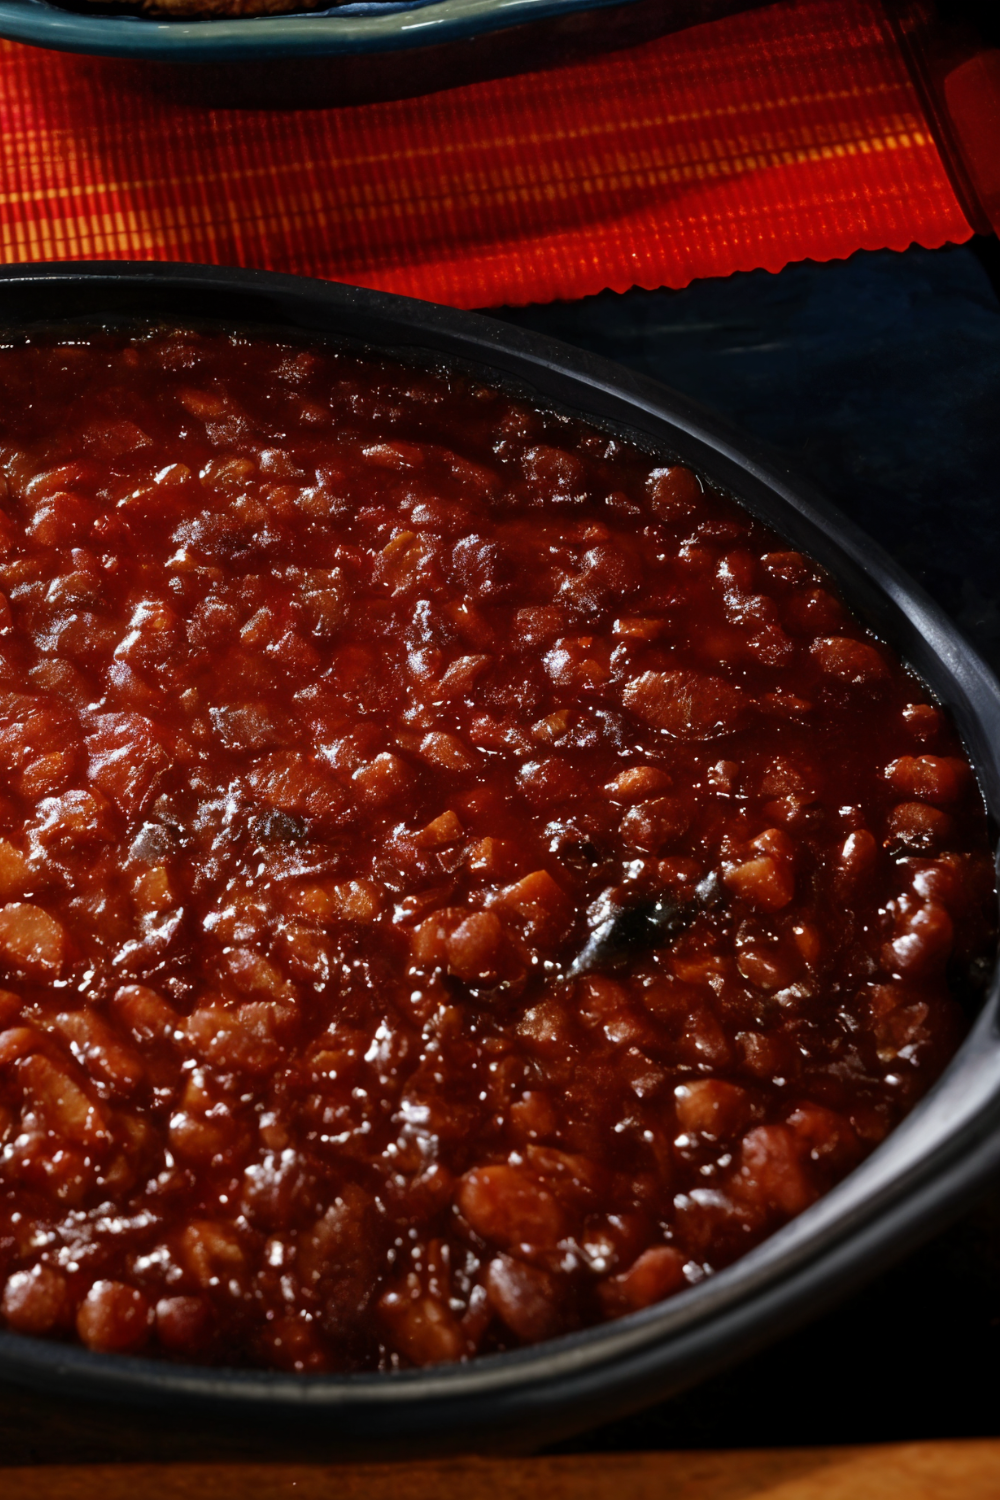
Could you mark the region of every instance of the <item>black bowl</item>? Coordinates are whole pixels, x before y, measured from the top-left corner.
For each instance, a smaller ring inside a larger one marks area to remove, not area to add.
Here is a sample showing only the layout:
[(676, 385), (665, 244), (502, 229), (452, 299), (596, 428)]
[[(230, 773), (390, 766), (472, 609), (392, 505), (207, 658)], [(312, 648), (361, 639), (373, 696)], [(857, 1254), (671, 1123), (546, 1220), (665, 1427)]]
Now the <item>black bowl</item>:
[[(309, 1377), (181, 1366), (0, 1333), (0, 1377), (42, 1390), (164, 1407), (196, 1407), (259, 1434), (305, 1423), (345, 1451), (528, 1445), (552, 1440), (677, 1392), (824, 1309), (946, 1222), (1000, 1163), (1000, 1037), (997, 1024), (999, 978), (994, 974), (985, 1002), (961, 1048), (935, 1087), (869, 1159), (825, 1197), (732, 1266), (669, 1301), (621, 1320), (527, 1349), (455, 1365), (388, 1375)], [(830, 571), (857, 613), (915, 669), (953, 716), (976, 768), (994, 831), (1000, 807), (1000, 686), (945, 616), (878, 546), (775, 459), (688, 400), (604, 360), (481, 316), (336, 284), (237, 269), (141, 263), (10, 266), (0, 272), (0, 316), (8, 326), (148, 318), (193, 318), (282, 330), (296, 337), (347, 339), (414, 359), (458, 363), (564, 409), (635, 436), (698, 469)]]

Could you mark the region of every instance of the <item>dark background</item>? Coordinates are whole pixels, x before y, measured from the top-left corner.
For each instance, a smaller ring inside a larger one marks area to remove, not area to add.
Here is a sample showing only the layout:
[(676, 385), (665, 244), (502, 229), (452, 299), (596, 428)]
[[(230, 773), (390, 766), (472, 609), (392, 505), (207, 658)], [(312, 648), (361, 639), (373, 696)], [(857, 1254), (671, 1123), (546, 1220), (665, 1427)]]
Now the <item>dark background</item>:
[[(592, 349), (688, 393), (786, 453), (926, 586), (997, 670), (1000, 665), (1000, 246), (990, 240), (932, 251), (860, 253), (845, 262), (796, 264), (775, 275), (760, 271), (699, 282), (681, 291), (607, 293), (579, 302), (501, 311), (494, 315)], [(1000, 1187), (999, 1183), (957, 1223), (947, 1227), (835, 1311), (680, 1397), (561, 1445), (561, 1451), (802, 1445), (1000, 1435)], [(245, 1428), (226, 1431), (194, 1414), (170, 1418), (0, 1387), (0, 1465), (114, 1460), (315, 1459), (333, 1456), (322, 1440)]]

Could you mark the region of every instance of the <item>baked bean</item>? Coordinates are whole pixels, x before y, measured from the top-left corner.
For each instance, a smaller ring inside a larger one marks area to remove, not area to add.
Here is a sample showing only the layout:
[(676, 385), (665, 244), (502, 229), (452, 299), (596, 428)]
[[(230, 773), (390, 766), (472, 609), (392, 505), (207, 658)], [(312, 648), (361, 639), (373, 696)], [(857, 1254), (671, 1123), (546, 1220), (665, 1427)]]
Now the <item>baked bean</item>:
[(860, 685), (886, 678), (888, 673), (885, 663), (873, 645), (850, 637), (835, 636), (816, 640), (813, 644), (812, 654), (823, 671), (847, 683)]
[(504, 936), (501, 923), (493, 912), (473, 912), (452, 931), (445, 941), (449, 972), (468, 983), (488, 983), (500, 977)]
[(665, 792), (672, 786), (672, 780), (668, 773), (657, 767), (641, 766), (622, 772), (603, 788), (607, 795), (616, 801), (627, 803), (642, 802)]
[(0, 958), (15, 969), (19, 969), (37, 977), (57, 977), (62, 971), (66, 959), (67, 937), (63, 924), (43, 909), (31, 903), (9, 903), (0, 910)]
[(560, 1289), (555, 1277), (543, 1269), (507, 1255), (499, 1255), (487, 1265), (485, 1283), (490, 1304), (505, 1325), (521, 1342), (530, 1343), (551, 1337), (562, 1331), (563, 1315), (560, 1305)]
[(98, 1280), (92, 1286), (80, 1306), (76, 1319), (76, 1326), (80, 1339), (88, 1348), (100, 1353), (131, 1353), (143, 1348), (149, 1336), (151, 1312), (148, 1302), (141, 1292), (128, 1284), (113, 1280)]
[(637, 716), (680, 740), (709, 740), (743, 727), (751, 702), (743, 689), (720, 678), (687, 671), (651, 672), (629, 681), (623, 693), (624, 704)]
[(902, 711), (904, 721), (914, 738), (923, 743), (933, 742), (937, 737), (942, 727), (942, 717), (940, 711), (929, 703), (912, 703), (905, 705)]
[(888, 816), (886, 846), (890, 848), (901, 848), (918, 854), (938, 852), (954, 838), (954, 822), (948, 814), (932, 806), (919, 802), (907, 802), (895, 806)]
[(750, 1113), (750, 1102), (744, 1089), (723, 1080), (704, 1079), (678, 1086), (675, 1090), (675, 1105), (679, 1122), (684, 1130), (699, 1133), (714, 1139), (733, 1136), (746, 1121)]
[(535, 1178), (519, 1167), (501, 1164), (473, 1170), (463, 1178), (456, 1199), (459, 1209), (475, 1230), (484, 1240), (514, 1248), (520, 1245), (553, 1247), (567, 1226), (564, 1213), (555, 1199)]
[(202, 1297), (176, 1295), (162, 1298), (157, 1302), (154, 1313), (156, 1335), (159, 1342), (168, 1352), (194, 1358), (204, 1355), (210, 1346), (213, 1324), (210, 1307)]
[(690, 804), (680, 797), (657, 797), (631, 807), (622, 820), (620, 827), (621, 836), (626, 845), (651, 853), (662, 852), (686, 832), (692, 820), (692, 810)]
[(643, 1308), (672, 1295), (682, 1288), (685, 1282), (683, 1255), (673, 1246), (664, 1245), (650, 1248), (642, 1253), (628, 1270), (607, 1279), (599, 1288), (599, 1294), (606, 1316), (616, 1316)]
[(951, 804), (958, 799), (969, 775), (968, 764), (956, 757), (942, 757), (930, 755), (904, 756), (892, 762), (886, 770), (886, 778), (898, 793), (909, 798), (924, 800), (936, 804)]
[(458, 1360), (465, 1351), (465, 1342), (461, 1327), (446, 1303), (439, 1298), (422, 1292), (418, 1278), (412, 1272), (400, 1287), (387, 1290), (380, 1299), (378, 1309), (392, 1344), (413, 1364), (424, 1366)]
[(702, 497), (702, 488), (693, 472), (680, 464), (654, 470), (650, 475), (646, 486), (650, 505), (654, 513), (665, 522), (683, 522), (695, 514)]
[(18, 1333), (40, 1335), (63, 1329), (70, 1322), (71, 1300), (65, 1276), (55, 1268), (42, 1264), (37, 1264), (29, 1270), (18, 1271), (9, 1277), (4, 1288), (0, 1309), (8, 1326)]
[(735, 1182), (736, 1190), (743, 1199), (789, 1215), (801, 1212), (817, 1195), (817, 1188), (809, 1179), (803, 1165), (795, 1135), (783, 1125), (767, 1125), (754, 1128), (743, 1139), (740, 1157), (740, 1170)]

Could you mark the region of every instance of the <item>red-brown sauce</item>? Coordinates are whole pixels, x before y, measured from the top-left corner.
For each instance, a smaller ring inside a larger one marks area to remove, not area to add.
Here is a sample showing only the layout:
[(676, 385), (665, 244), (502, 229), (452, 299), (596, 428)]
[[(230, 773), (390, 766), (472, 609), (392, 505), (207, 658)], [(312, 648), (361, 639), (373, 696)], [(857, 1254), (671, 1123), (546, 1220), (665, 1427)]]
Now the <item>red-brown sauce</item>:
[(851, 617), (820, 570), (684, 469), (457, 375), (251, 339), (156, 329), (0, 351), (0, 585), (5, 593), (0, 652), (0, 1307), (10, 1330), (82, 1340), (90, 1348), (310, 1372), (425, 1365), (528, 1343), (652, 1304), (722, 1267), (815, 1200), (879, 1142), (941, 1070), (963, 1030), (955, 988), (974, 982), (992, 949), (992, 875), (983, 808), (960, 742), (918, 681)]

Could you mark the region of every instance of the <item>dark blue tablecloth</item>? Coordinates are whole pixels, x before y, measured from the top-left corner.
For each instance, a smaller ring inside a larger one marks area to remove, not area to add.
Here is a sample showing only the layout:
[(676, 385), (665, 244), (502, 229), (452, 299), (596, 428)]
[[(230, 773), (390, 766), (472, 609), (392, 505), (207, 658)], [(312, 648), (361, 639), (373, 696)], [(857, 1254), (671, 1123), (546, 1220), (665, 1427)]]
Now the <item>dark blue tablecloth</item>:
[[(589, 348), (688, 393), (787, 453), (928, 588), (1000, 672), (1000, 302), (992, 275), (992, 245), (858, 254), (846, 262), (794, 265), (775, 275), (756, 271), (673, 291), (607, 293), (584, 301), (502, 311), (511, 321)], [(1000, 1366), (1000, 1184), (978, 1207), (834, 1313), (691, 1392), (565, 1445), (568, 1450), (790, 1445), (1000, 1435), (996, 1372)]]

